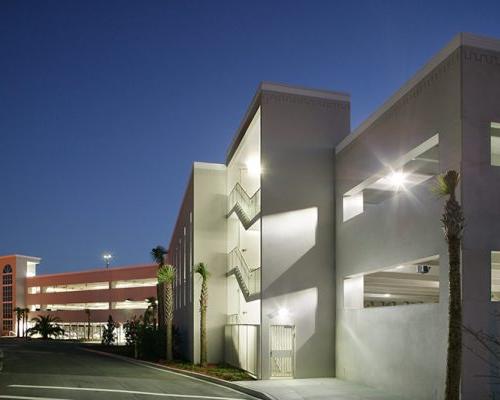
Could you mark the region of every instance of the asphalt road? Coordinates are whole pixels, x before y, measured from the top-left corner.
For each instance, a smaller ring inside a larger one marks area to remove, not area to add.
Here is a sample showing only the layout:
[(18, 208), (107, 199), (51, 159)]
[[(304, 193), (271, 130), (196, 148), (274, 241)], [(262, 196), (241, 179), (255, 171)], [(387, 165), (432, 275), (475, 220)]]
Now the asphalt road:
[(55, 400), (85, 399), (108, 400), (123, 399), (158, 400), (163, 399), (178, 400), (255, 400), (254, 398), (227, 388), (153, 367), (141, 365), (85, 351), (73, 343), (57, 342), (28, 341), (12, 339), (0, 339), (0, 349), (5, 353), (0, 374), (0, 399)]

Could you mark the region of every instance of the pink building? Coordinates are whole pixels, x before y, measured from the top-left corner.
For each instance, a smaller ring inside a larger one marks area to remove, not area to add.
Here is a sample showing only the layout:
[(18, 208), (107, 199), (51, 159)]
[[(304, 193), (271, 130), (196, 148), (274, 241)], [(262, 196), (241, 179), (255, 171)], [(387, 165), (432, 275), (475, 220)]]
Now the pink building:
[[(38, 315), (50, 314), (59, 317), (66, 332), (66, 337), (74, 339), (86, 337), (89, 318), (91, 327), (91, 339), (100, 340), (101, 331), (110, 314), (119, 325), (117, 332), (119, 342), (123, 340), (122, 324), (130, 317), (143, 315), (148, 305), (146, 298), (156, 297), (156, 278), (157, 266), (153, 264), (105, 268), (74, 272), (40, 275), (36, 276), (36, 266), (40, 262), (39, 258), (15, 255), (0, 257), (0, 271), (2, 271), (2, 335), (13, 335), (17, 332), (15, 307), (29, 308), (29, 319)], [(20, 331), (25, 330), (21, 322)]]

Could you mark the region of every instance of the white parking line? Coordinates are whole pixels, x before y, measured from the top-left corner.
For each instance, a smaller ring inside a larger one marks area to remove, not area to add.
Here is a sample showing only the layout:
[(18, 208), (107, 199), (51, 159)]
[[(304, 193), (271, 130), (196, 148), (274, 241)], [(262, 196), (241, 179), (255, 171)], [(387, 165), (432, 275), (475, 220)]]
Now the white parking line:
[(59, 390), (82, 391), (104, 392), (113, 393), (121, 393), (153, 396), (166, 397), (188, 398), (195, 399), (222, 400), (244, 400), (241, 398), (219, 397), (215, 396), (176, 394), (172, 394), (152, 392), (148, 392), (128, 390), (113, 389), (95, 388), (73, 387), (47, 386), (31, 385), (25, 385), (13, 384), (8, 387), (17, 388), (25, 388), (40, 389)]
[(19, 396), (9, 395), (0, 395), (0, 398), (5, 399), (11, 399), (30, 400), (72, 400), (70, 399), (55, 398), (35, 397)]

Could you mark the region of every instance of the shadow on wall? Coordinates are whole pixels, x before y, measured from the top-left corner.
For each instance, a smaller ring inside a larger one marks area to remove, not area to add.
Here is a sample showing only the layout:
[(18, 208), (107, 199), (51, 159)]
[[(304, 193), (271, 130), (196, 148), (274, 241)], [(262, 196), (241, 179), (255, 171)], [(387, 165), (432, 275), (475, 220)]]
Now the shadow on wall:
[[(312, 207), (304, 209), (291, 211), (262, 217), (263, 233), (265, 230), (265, 239), (262, 244), (262, 253), (266, 255), (265, 263), (273, 267), (266, 269), (266, 279), (263, 282), (263, 290), (268, 289), (283, 274), (299, 261), (304, 255), (316, 245), (316, 241), (318, 220), (318, 207)], [(266, 268), (266, 264), (262, 266)]]
[(331, 234), (326, 231), (331, 229), (331, 225), (320, 223), (318, 207), (311, 207), (262, 217), (263, 236), (262, 250), (263, 288), (262, 294), (263, 304), (263, 316), (270, 325), (292, 325), (296, 326), (295, 335), (296, 364), (295, 377), (333, 376), (333, 308), (335, 303), (334, 270), (332, 265), (333, 245), (330, 241)]
[(464, 311), (470, 315), (475, 315), (473, 321), (464, 322), (464, 352), (463, 356), (467, 367), (464, 373), (464, 380), (470, 381), (471, 387), (482, 387), (485, 392), (480, 394), (491, 399), (500, 399), (500, 312), (495, 302), (491, 303), (480, 312), (477, 311), (479, 307), (477, 303), (464, 302)]

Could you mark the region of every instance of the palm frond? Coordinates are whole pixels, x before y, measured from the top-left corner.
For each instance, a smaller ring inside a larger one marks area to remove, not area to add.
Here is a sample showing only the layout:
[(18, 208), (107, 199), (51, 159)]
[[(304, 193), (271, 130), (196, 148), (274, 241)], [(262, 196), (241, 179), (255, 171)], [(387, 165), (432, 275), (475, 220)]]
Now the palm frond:
[(195, 266), (195, 273), (197, 273), (205, 280), (207, 280), (209, 278), (210, 274), (207, 267), (206, 266), (202, 261)]
[(460, 180), (460, 176), (458, 172), (454, 170), (449, 170), (443, 174), (436, 176), (436, 182), (432, 190), (435, 194), (441, 197), (450, 195), (454, 194)]
[(157, 246), (151, 250), (150, 254), (153, 261), (160, 265), (164, 264), (164, 257), (167, 253), (167, 250), (162, 246), (159, 245)]
[(157, 273), (158, 282), (161, 283), (166, 283), (168, 284), (174, 281), (175, 277), (175, 269), (176, 268), (171, 265), (167, 264), (161, 266)]
[(45, 338), (52, 336), (56, 337), (65, 333), (64, 329), (57, 325), (57, 322), (61, 322), (61, 319), (57, 317), (49, 315), (39, 315), (38, 317), (34, 317), (31, 321), (34, 322), (34, 326), (27, 330), (27, 334), (30, 336), (38, 334)]
[(146, 301), (148, 304), (148, 308), (156, 309), (157, 303), (156, 297), (152, 296), (151, 296), (147, 298)]

